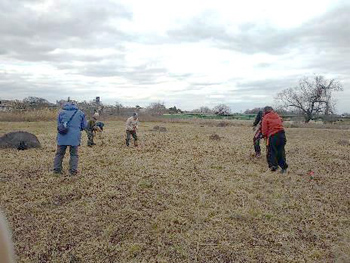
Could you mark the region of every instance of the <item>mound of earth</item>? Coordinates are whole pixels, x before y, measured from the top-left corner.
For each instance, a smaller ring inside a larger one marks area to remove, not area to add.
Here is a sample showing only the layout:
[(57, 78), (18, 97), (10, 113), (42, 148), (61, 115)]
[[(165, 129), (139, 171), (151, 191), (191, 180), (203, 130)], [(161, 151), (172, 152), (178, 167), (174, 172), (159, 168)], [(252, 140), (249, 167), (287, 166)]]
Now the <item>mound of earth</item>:
[(42, 147), (37, 137), (33, 134), (27, 132), (21, 131), (17, 131), (15, 132), (11, 132), (6, 134), (1, 137), (0, 138), (0, 148), (16, 148), (20, 150), (23, 150), (31, 148), (38, 148)]

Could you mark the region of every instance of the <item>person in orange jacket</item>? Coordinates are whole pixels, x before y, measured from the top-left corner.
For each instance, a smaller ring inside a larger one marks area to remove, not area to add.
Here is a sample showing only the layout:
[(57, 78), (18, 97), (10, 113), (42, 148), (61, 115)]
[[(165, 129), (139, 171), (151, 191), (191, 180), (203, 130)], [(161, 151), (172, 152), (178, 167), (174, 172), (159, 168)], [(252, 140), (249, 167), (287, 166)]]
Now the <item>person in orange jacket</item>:
[(267, 160), (270, 170), (274, 172), (278, 169), (278, 166), (282, 168), (281, 173), (285, 173), (287, 171), (288, 165), (286, 162), (285, 147), (287, 141), (281, 117), (275, 112), (272, 107), (266, 106), (264, 109), (264, 117), (262, 121), (262, 133), (263, 137), (267, 139), (267, 148), (268, 152), (267, 156)]

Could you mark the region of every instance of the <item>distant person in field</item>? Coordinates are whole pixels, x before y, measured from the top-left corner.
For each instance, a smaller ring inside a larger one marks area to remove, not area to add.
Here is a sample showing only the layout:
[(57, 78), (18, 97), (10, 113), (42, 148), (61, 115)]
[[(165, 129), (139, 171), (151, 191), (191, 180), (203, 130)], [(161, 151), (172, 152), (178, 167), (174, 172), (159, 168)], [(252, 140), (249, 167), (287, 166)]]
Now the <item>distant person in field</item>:
[(64, 105), (62, 110), (59, 114), (57, 120), (58, 124), (63, 123), (69, 122), (67, 126), (68, 126), (68, 131), (65, 135), (58, 132), (57, 137), (57, 151), (54, 160), (54, 173), (58, 174), (62, 174), (62, 164), (65, 154), (67, 148), (69, 145), (70, 156), (69, 167), (70, 165), (69, 171), (72, 176), (77, 174), (79, 156), (78, 155), (78, 149), (80, 145), (81, 141), (81, 131), (85, 129), (87, 124), (86, 121), (85, 114), (81, 111), (78, 108), (73, 102), (69, 102)]
[(255, 156), (259, 158), (260, 156), (261, 158), (261, 153), (260, 140), (262, 139), (261, 122), (262, 124), (263, 115), (263, 111), (259, 111), (256, 116), (255, 120), (253, 124), (253, 131), (255, 131), (255, 134), (253, 139), (253, 143), (255, 152)]
[(129, 117), (126, 122), (126, 145), (129, 146), (131, 137), (132, 136), (134, 140), (134, 146), (137, 147), (138, 145), (138, 140), (137, 133), (139, 121), (138, 119), (138, 115), (137, 113), (133, 113), (133, 116)]
[(267, 140), (267, 149), (268, 151), (267, 156), (267, 160), (269, 167), (271, 171), (276, 171), (278, 168), (278, 166), (282, 168), (281, 173), (286, 173), (288, 166), (286, 162), (285, 147), (287, 141), (281, 117), (275, 112), (272, 107), (266, 106), (264, 109), (264, 116), (262, 122), (262, 134)]
[(99, 116), (100, 115), (96, 112), (95, 112), (91, 120), (88, 121), (85, 131), (86, 131), (88, 139), (87, 146), (92, 147), (94, 145), (96, 145), (96, 143), (94, 143), (94, 136), (95, 136), (94, 132), (96, 129), (100, 129), (96, 126), (96, 122)]
[(3, 215), (0, 212), (0, 262), (3, 263), (15, 263), (14, 258), (13, 247), (8, 228), (7, 224)]

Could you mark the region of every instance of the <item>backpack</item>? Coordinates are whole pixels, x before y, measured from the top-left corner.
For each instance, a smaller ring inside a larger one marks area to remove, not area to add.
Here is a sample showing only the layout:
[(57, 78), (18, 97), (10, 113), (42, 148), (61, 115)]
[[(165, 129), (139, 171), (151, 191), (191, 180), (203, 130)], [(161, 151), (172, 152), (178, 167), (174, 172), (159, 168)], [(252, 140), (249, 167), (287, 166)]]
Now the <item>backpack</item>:
[(57, 127), (57, 131), (62, 135), (63, 135), (67, 134), (69, 129), (68, 126), (71, 121), (77, 112), (78, 111), (77, 109), (67, 122), (60, 122)]

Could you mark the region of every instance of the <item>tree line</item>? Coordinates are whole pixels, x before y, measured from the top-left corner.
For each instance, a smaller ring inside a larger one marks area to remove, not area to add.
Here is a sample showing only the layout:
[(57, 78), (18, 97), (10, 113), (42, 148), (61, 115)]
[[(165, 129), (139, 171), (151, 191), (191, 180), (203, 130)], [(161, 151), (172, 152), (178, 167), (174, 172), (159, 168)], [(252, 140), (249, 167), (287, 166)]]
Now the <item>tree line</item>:
[[(331, 119), (335, 115), (336, 109), (336, 103), (334, 99), (334, 92), (338, 92), (343, 90), (341, 83), (335, 79), (328, 79), (320, 75), (316, 75), (311, 77), (304, 77), (300, 79), (298, 85), (285, 89), (278, 93), (275, 99), (275, 107), (278, 112), (285, 115), (295, 115), (302, 116), (306, 123), (316, 119), (321, 118), (326, 121)], [(165, 114), (177, 114), (185, 112), (175, 106), (167, 108), (163, 102), (155, 102), (144, 108), (138, 105), (134, 107), (124, 106), (118, 102), (113, 105), (104, 105), (97, 96), (98, 100), (77, 102), (80, 108), (88, 113), (92, 113), (96, 111), (105, 112), (111, 115), (129, 115), (132, 111), (143, 112), (150, 115), (157, 116)], [(18, 100), (11, 101), (12, 108), (15, 110), (26, 110), (48, 108), (54, 108), (62, 105), (66, 100), (56, 101), (56, 104), (51, 103), (45, 99), (31, 96), (24, 99), (22, 101)], [(191, 111), (191, 113), (208, 114), (214, 114), (222, 116), (230, 115), (232, 113), (230, 107), (225, 104), (220, 104), (212, 108), (205, 106), (200, 107)], [(256, 114), (262, 108), (255, 108), (244, 111), (245, 114)]]

